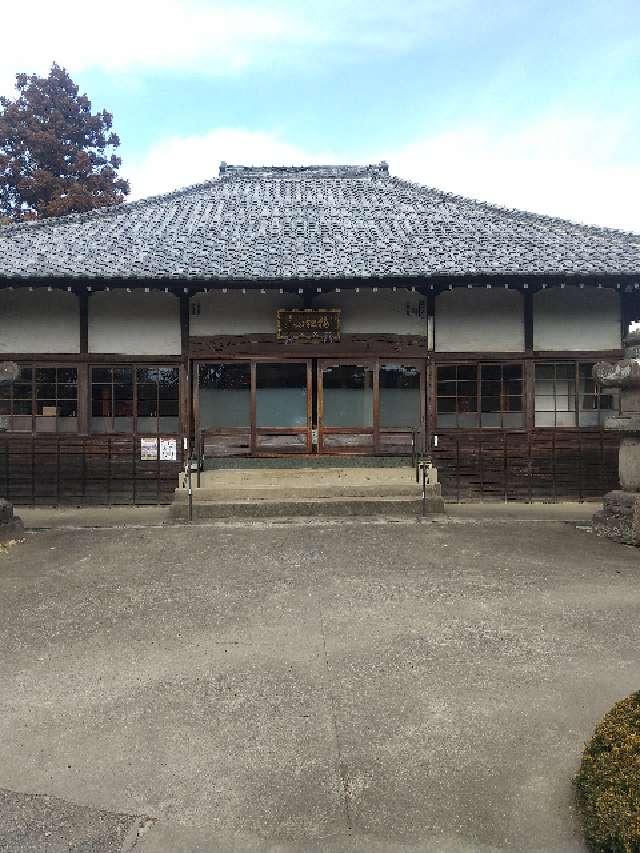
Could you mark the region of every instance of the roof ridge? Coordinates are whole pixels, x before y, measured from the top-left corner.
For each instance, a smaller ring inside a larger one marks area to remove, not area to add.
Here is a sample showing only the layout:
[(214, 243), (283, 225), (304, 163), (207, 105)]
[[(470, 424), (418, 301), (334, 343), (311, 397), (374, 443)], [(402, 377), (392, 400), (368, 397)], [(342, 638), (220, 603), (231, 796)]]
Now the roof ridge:
[(389, 177), (389, 166), (387, 161), (383, 160), (375, 164), (340, 164), (292, 165), (250, 166), (229, 164), (224, 161), (220, 162), (219, 173), (221, 179), (264, 178), (272, 179), (287, 178), (331, 178), (342, 179)]
[(602, 233), (606, 235), (615, 235), (629, 237), (640, 241), (640, 233), (616, 228), (585, 223), (561, 217), (526, 210), (519, 208), (512, 208), (500, 204), (478, 199), (447, 191), (431, 186), (395, 176), (391, 180), (396, 183), (411, 186), (419, 190), (437, 194), (452, 200), (469, 203), (482, 208), (507, 214), (525, 220), (543, 221), (547, 223), (566, 225), (591, 233)]

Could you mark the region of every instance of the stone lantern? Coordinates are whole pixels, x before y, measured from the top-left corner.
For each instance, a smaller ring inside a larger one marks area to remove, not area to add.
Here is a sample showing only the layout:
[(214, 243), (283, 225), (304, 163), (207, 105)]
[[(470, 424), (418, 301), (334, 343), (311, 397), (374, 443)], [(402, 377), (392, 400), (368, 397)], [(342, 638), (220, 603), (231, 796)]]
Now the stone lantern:
[[(13, 514), (13, 506), (7, 501), (0, 497), (0, 542), (13, 538), (21, 533), (23, 528), (21, 520)], [(0, 362), (0, 385), (11, 383), (17, 379), (19, 372), (18, 366), (12, 362)], [(8, 430), (8, 419), (0, 416), (0, 432)]]
[(619, 476), (621, 488), (604, 495), (604, 509), (593, 516), (593, 528), (596, 533), (622, 543), (640, 545), (640, 330), (629, 334), (625, 340), (624, 358), (614, 363), (599, 362), (594, 367), (593, 376), (602, 387), (619, 388), (621, 395), (621, 412), (619, 416), (605, 419), (605, 429), (619, 431), (621, 440), (619, 454)]

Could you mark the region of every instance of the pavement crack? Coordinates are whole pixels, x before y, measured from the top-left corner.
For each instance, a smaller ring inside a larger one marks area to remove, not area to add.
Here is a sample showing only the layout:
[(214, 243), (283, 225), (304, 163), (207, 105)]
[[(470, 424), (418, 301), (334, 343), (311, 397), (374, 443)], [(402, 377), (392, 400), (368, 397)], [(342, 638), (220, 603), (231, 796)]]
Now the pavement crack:
[(326, 635), (322, 608), (319, 606), (320, 624), (323, 646), (326, 673), (328, 677), (328, 693), (330, 702), (331, 714), (337, 753), (337, 759), (336, 772), (342, 794), (342, 801), (347, 831), (351, 835), (353, 827), (351, 803), (352, 797), (352, 789), (347, 764), (344, 759), (337, 722), (335, 703), (335, 698), (331, 684), (331, 672), (326, 643)]

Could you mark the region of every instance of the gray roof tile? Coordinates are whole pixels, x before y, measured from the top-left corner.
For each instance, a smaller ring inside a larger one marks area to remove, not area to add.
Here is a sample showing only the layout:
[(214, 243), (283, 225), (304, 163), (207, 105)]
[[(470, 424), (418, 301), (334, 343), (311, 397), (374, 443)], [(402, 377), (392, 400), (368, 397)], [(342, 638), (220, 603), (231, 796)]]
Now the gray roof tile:
[(388, 176), (386, 163), (373, 166), (258, 167), (221, 166), (219, 179), (136, 202), (40, 222), (0, 227), (0, 278), (46, 278), (55, 277), (153, 279), (190, 277), (204, 280), (495, 275), (593, 275), (640, 274), (640, 236), (489, 205)]

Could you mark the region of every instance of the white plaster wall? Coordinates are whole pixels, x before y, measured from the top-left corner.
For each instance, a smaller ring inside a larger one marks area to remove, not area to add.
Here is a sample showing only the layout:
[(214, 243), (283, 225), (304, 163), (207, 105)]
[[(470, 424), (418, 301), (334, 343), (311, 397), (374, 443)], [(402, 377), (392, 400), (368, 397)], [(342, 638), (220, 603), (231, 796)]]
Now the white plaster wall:
[[(334, 307), (342, 309), (342, 332), (347, 333), (383, 333), (427, 336), (428, 322), (418, 316), (419, 304), (425, 298), (402, 288), (396, 292), (381, 289), (374, 293), (371, 289), (362, 287), (359, 293), (346, 291), (318, 294), (313, 301), (313, 307)], [(303, 307), (301, 295), (266, 290), (264, 294), (255, 291), (247, 290), (246, 294), (234, 291), (226, 293), (214, 292), (193, 297), (192, 302), (200, 304), (200, 316), (190, 316), (190, 335), (228, 335), (250, 333), (275, 333), (277, 308)]]
[(179, 300), (175, 295), (155, 292), (134, 291), (130, 293), (118, 290), (89, 294), (88, 323), (88, 333), (89, 353), (113, 353), (135, 355), (172, 355), (181, 353), (181, 343), (179, 313)]
[(41, 288), (35, 289), (31, 293), (28, 289), (0, 290), (0, 352), (33, 353), (78, 353), (80, 341), (79, 324), (79, 306), (77, 297), (73, 294), (65, 291), (49, 291)]
[(620, 303), (618, 291), (603, 288), (567, 286), (548, 288), (533, 294), (533, 341), (535, 350), (580, 350), (615, 349), (621, 346)]
[[(425, 306), (426, 297), (403, 288), (394, 292), (390, 289), (378, 289), (376, 293), (367, 288), (360, 288), (359, 294), (352, 290), (345, 290), (338, 293), (323, 294), (314, 299), (313, 306), (342, 308), (342, 332), (347, 333), (381, 333), (428, 336), (428, 328)], [(423, 307), (423, 317), (419, 316), (420, 302)]]
[[(428, 322), (418, 316), (419, 303), (425, 298), (404, 288), (394, 293), (390, 290), (378, 290), (375, 294), (371, 289), (361, 288), (360, 292), (346, 291), (318, 294), (313, 300), (313, 308), (342, 308), (342, 332), (347, 333), (374, 333), (385, 332), (398, 335), (427, 335)], [(277, 308), (301, 308), (303, 303), (300, 295), (268, 290), (264, 293), (248, 290), (245, 294), (235, 291), (200, 294), (191, 301), (200, 305), (200, 316), (191, 315), (190, 335), (238, 335), (254, 332), (275, 334)]]
[(519, 292), (502, 288), (463, 288), (442, 292), (436, 297), (435, 320), (435, 350), (443, 352), (470, 352), (501, 351), (518, 352), (524, 350), (524, 317), (523, 298)]
[(276, 312), (278, 308), (302, 306), (301, 298), (294, 294), (280, 294), (278, 290), (274, 291), (266, 290), (264, 294), (253, 290), (247, 290), (245, 295), (240, 291), (230, 291), (225, 294), (220, 291), (197, 295), (191, 299), (191, 304), (200, 306), (200, 316), (190, 314), (190, 335), (195, 336), (226, 335), (238, 335), (248, 333), (275, 333), (276, 323)]

